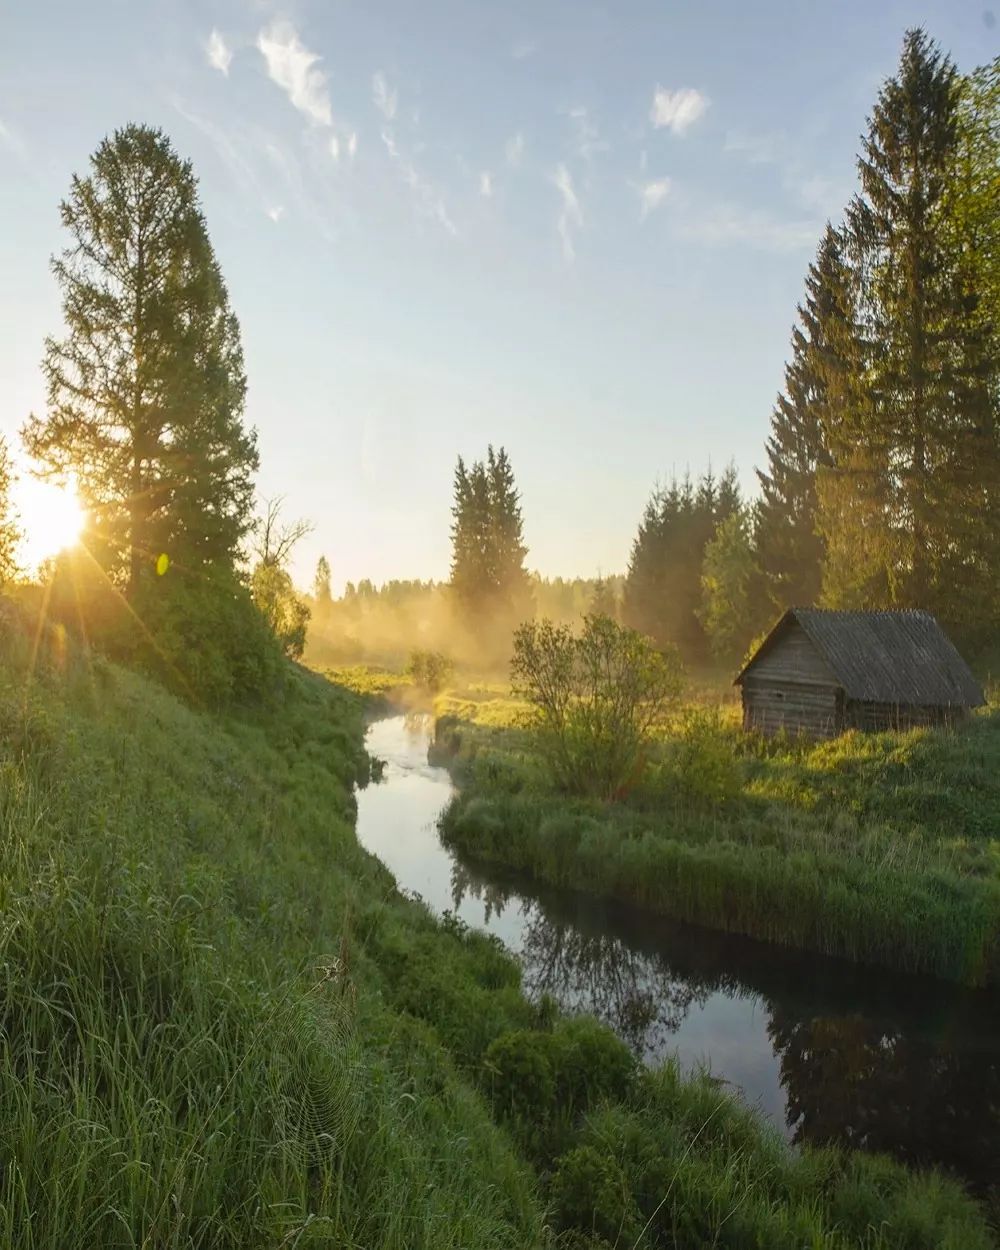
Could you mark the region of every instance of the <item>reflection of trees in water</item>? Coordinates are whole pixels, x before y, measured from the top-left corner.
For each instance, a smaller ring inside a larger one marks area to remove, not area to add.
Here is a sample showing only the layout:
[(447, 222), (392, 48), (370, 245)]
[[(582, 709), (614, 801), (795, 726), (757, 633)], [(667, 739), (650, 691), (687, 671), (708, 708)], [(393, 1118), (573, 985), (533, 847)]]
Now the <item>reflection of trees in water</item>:
[(527, 899), (515, 891), (485, 880), (456, 862), (452, 877), (453, 900), (456, 910), (466, 894), (483, 901), (487, 922), (514, 900), (518, 901), (523, 919), (520, 953), (525, 991), (535, 999), (549, 993), (564, 1009), (593, 1014), (614, 1029), (639, 1057), (651, 1058), (669, 1049), (669, 1035), (676, 1032), (693, 1004), (703, 1004), (710, 991), (695, 981), (679, 980), (661, 957), (634, 951), (619, 938), (602, 932), (585, 933), (577, 924), (552, 918), (537, 901)]
[(955, 1037), (947, 1027), (937, 1029), (935, 1037), (905, 1035), (859, 1015), (797, 1017), (774, 1005), (768, 1031), (781, 1062), (781, 1074), (787, 1097), (787, 1119), (796, 1143), (838, 1142), (866, 1150), (887, 1152), (914, 1164), (938, 1164), (954, 1169), (981, 1188), (1000, 1185), (1000, 1058), (994, 1037), (982, 1037), (978, 1046), (970, 1046), (968, 1037)]

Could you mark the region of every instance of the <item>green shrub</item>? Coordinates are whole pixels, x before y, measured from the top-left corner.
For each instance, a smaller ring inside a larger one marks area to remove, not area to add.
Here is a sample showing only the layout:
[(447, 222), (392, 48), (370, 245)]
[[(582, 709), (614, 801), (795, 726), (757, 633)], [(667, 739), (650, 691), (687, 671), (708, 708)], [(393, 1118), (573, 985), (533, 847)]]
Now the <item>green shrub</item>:
[(415, 686), (429, 694), (437, 694), (446, 686), (454, 671), (454, 663), (441, 652), (417, 649), (411, 652), (406, 672)]
[(632, 1245), (642, 1225), (630, 1189), (628, 1179), (616, 1161), (589, 1145), (574, 1148), (562, 1156), (557, 1163), (550, 1190), (557, 1226), (562, 1229), (574, 1229), (586, 1234), (593, 1234), (615, 1245)]

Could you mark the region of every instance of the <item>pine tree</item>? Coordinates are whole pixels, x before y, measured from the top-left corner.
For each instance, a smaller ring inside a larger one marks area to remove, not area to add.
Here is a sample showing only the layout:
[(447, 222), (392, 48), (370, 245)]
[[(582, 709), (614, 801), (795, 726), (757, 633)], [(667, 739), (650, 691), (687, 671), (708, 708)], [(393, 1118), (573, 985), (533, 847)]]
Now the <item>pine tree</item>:
[(587, 614), (593, 616), (603, 616), (617, 621), (618, 613), (618, 600), (614, 585), (611, 580), (599, 575), (594, 584), (587, 610)]
[(702, 599), (698, 612), (699, 618), (706, 632), (711, 650), (716, 659), (728, 665), (735, 665), (745, 653), (751, 641), (765, 624), (767, 615), (762, 575), (757, 564), (751, 510), (741, 505), (718, 522), (714, 535), (705, 549), (701, 575)]
[(696, 484), (687, 473), (679, 482), (675, 477), (666, 488), (657, 489), (646, 506), (632, 550), (624, 591), (622, 614), (627, 625), (652, 638), (658, 645), (675, 645), (687, 660), (701, 661), (707, 657), (708, 643), (699, 615), (702, 599), (701, 577), (704, 552), (719, 523), (740, 509), (741, 503), (736, 467), (729, 465), (719, 480), (708, 470)]
[(48, 415), (30, 418), (24, 432), (25, 446), (52, 474), (72, 475), (94, 525), (87, 544), (109, 573), (134, 596), (142, 579), (153, 573), (159, 555), (166, 552), (174, 566), (194, 570), (215, 564), (231, 567), (251, 523), (252, 477), (258, 463), (255, 436), (241, 425), (246, 386), (239, 330), (206, 229), (190, 164), (179, 159), (163, 132), (135, 124), (118, 131), (96, 149), (88, 176), (75, 178), (60, 211), (71, 243), (52, 264), (62, 299), (66, 336), (47, 340), (43, 366), (48, 388)]
[(511, 464), (504, 448), (495, 451), (490, 445), (485, 461), (474, 462), (468, 469), (460, 456), (457, 462), (454, 481), (451, 587), (467, 617), (493, 620), (501, 633), (532, 615), (531, 583), (523, 562), (528, 551), (523, 543), (523, 518)]
[(1000, 57), (962, 83), (956, 155), (947, 193), (944, 220), (947, 249), (956, 259), (954, 280), (958, 317), (957, 348), (954, 359), (954, 403), (964, 418), (965, 435), (953, 441), (952, 454), (944, 470), (949, 480), (952, 540), (941, 556), (939, 578), (949, 591), (941, 614), (964, 639), (977, 648), (992, 642), (1000, 624), (1000, 322)]
[(792, 332), (792, 357), (785, 369), (785, 389), (778, 397), (771, 419), (771, 432), (767, 444), (768, 470), (756, 470), (761, 489), (756, 528), (759, 561), (767, 579), (772, 600), (778, 609), (815, 602), (820, 594), (827, 545), (818, 525), (817, 473), (832, 466), (828, 436), (831, 402), (842, 401), (848, 373), (857, 364), (844, 353), (857, 344), (848, 296), (851, 284), (842, 233), (828, 224), (807, 275), (805, 300), (798, 308), (799, 323)]
[(935, 608), (941, 560), (953, 539), (952, 460), (969, 428), (968, 416), (955, 405), (955, 366), (960, 353), (962, 315), (956, 296), (954, 259), (943, 228), (946, 199), (958, 141), (959, 78), (954, 66), (919, 29), (906, 34), (898, 75), (885, 83), (875, 104), (859, 164), (862, 191), (849, 208), (848, 225), (862, 280), (861, 319), (870, 351), (868, 384), (870, 401), (849, 414), (840, 432), (841, 445), (852, 450), (858, 462), (854, 477), (859, 488), (857, 515), (867, 525), (866, 547), (885, 562), (889, 602)]
[(313, 583), (313, 595), (318, 611), (326, 611), (332, 603), (331, 572), (329, 563), (325, 555), (321, 555), (318, 560)]

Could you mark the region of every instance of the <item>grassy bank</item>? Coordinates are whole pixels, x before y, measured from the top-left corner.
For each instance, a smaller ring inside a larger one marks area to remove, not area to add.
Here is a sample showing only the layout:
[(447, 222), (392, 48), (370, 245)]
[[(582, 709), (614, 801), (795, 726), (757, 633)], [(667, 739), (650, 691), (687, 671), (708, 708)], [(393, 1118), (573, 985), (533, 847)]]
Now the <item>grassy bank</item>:
[(16, 1247), (269, 1247), (440, 1248), (653, 1246), (979, 1247), (991, 1244), (982, 1216), (956, 1185), (878, 1160), (825, 1151), (792, 1155), (755, 1117), (708, 1081), (682, 1083), (673, 1069), (641, 1074), (613, 1035), (590, 1021), (565, 1021), (523, 999), (516, 965), (493, 943), (406, 900), (354, 839), (352, 784), (366, 775), (360, 699), (298, 669), (279, 706), (260, 714), (213, 718), (185, 707), (147, 681), (44, 635), (40, 649), (6, 611), (0, 632), (0, 898), (2, 905), (0, 1024), (0, 1243)]
[(995, 706), (955, 731), (920, 730), (899, 734), (848, 734), (831, 742), (769, 741), (742, 733), (735, 709), (688, 708), (680, 713), (652, 749), (644, 782), (623, 802), (608, 804), (571, 799), (553, 792), (532, 752), (523, 705), (483, 696), (447, 698), (439, 706), (439, 757), (453, 768), (463, 788), (442, 824), (446, 838), (473, 858), (530, 873), (549, 883), (618, 898), (682, 920), (819, 952), (977, 985), (1000, 983), (1000, 713)]

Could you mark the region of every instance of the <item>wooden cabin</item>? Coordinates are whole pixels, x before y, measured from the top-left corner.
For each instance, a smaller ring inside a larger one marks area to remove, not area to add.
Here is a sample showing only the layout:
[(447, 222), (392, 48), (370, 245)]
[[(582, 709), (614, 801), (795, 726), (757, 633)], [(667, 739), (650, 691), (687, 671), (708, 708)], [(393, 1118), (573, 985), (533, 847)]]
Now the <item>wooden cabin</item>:
[(786, 610), (735, 680), (741, 688), (744, 729), (773, 734), (782, 731), (829, 738), (850, 728), (874, 731), (954, 722), (985, 702), (983, 690), (932, 614), (922, 611), (847, 612), (797, 608)]

